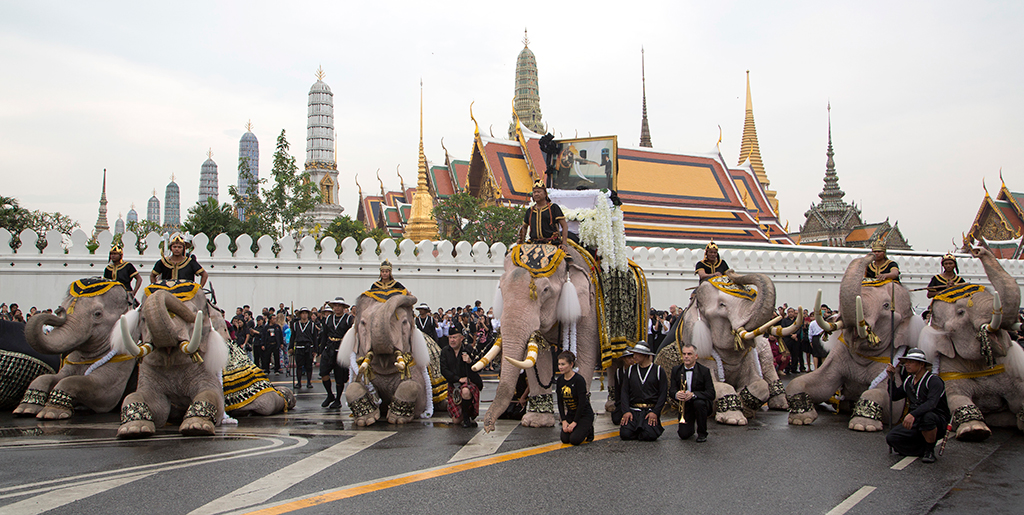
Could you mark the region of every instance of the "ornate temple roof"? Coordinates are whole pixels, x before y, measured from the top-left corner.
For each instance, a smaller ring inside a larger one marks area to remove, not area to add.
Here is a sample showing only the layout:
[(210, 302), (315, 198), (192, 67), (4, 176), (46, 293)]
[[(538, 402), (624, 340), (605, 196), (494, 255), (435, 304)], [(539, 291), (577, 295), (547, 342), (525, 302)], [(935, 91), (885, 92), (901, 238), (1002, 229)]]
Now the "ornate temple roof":
[(966, 251), (969, 247), (983, 237), (997, 257), (1019, 259), (1024, 258), (1024, 208), (1024, 193), (1010, 191), (1002, 180), (1002, 174), (1000, 170), (1001, 187), (995, 199), (991, 197), (983, 182), (985, 194), (976, 216), (968, 231), (964, 234), (962, 250)]

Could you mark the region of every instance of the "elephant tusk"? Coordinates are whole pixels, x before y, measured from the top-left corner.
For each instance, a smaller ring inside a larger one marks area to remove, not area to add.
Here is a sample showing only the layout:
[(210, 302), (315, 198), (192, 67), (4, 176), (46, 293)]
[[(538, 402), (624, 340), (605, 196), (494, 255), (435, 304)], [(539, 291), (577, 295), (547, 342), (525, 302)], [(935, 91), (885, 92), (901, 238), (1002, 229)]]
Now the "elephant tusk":
[(821, 304), (822, 290), (819, 289), (816, 295), (815, 304), (815, 319), (821, 329), (822, 329), (826, 332), (833, 332), (841, 327), (835, 323), (825, 321), (821, 314)]
[(122, 334), (122, 338), (125, 349), (131, 355), (135, 357), (143, 357), (153, 350), (152, 344), (141, 344), (141, 346), (135, 342), (130, 333), (125, 315), (122, 315), (119, 323)]
[(403, 371), (406, 369), (407, 365), (404, 357), (400, 354), (399, 354), (395, 363), (395, 365), (399, 370)]
[(203, 326), (203, 311), (199, 310), (196, 315), (194, 328), (191, 340), (181, 349), (187, 354), (193, 354), (198, 351), (200, 346)]
[(500, 340), (497, 340), (483, 357), (474, 364), (471, 368), (474, 372), (478, 372), (490, 364), (501, 350), (501, 345)]
[(798, 314), (796, 321), (789, 326), (785, 327), (773, 326), (770, 330), (770, 334), (771, 334), (777, 337), (785, 337), (790, 336), (798, 331), (802, 327), (803, 319), (801, 315), (803, 311), (800, 305), (797, 310)]
[(836, 331), (837, 330), (842, 329), (844, 326), (844, 324), (842, 320), (838, 320), (833, 324), (832, 324)]
[(1002, 312), (1002, 308), (998, 291), (993, 291), (993, 309), (990, 324), (983, 324), (982, 327), (988, 331), (993, 333), (998, 331), (1000, 327), (1003, 313)]
[(862, 297), (858, 295), (856, 298), (856, 308), (857, 330), (858, 336), (862, 338), (867, 338), (867, 323), (864, 316), (863, 302)]
[(536, 363), (538, 354), (538, 346), (534, 343), (528, 344), (528, 349), (525, 360), (522, 361), (516, 360), (508, 356), (504, 356), (506, 360), (521, 369), (528, 369), (534, 367)]
[(770, 327), (778, 323), (783, 317), (781, 316), (776, 316), (776, 317), (760, 327), (750, 332), (746, 331), (741, 328), (736, 332), (743, 340), (751, 340), (762, 334), (766, 333)]

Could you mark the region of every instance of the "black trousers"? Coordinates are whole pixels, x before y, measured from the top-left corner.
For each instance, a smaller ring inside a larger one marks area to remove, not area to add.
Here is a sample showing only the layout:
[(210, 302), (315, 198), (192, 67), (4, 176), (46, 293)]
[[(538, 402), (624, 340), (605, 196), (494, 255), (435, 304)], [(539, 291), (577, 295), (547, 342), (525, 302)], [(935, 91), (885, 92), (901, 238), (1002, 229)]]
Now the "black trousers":
[(301, 385), (301, 378), (305, 375), (308, 377), (307, 381), (310, 382), (313, 374), (313, 366), (312, 351), (308, 347), (304, 348), (296, 348), (293, 357), (295, 363), (296, 379)]
[(927, 431), (938, 428), (936, 439), (941, 439), (945, 434), (948, 421), (944, 416), (935, 412), (928, 412), (914, 421), (912, 428), (908, 430), (901, 425), (894, 426), (886, 436), (886, 443), (899, 454), (905, 456), (922, 456), (929, 448), (934, 447), (934, 443), (926, 443), (921, 431)]
[[(263, 369), (268, 371), (272, 368), (277, 372), (281, 371), (280, 362), (280, 358), (279, 345), (265, 345), (263, 350), (262, 365)], [(271, 367), (271, 362), (273, 362), (274, 367)]]
[[(560, 439), (563, 444), (580, 445), (593, 432), (594, 416), (592, 413), (591, 415), (582, 417), (577, 423), (574, 429), (570, 432), (560, 431)], [(575, 418), (574, 414), (569, 418)]]
[(620, 427), (620, 439), (627, 440), (654, 441), (658, 439), (664, 431), (659, 419), (654, 426), (650, 424), (646, 421), (647, 414), (653, 412), (650, 408), (643, 409), (631, 409), (632, 417), (629, 423)]
[(678, 427), (678, 436), (683, 440), (687, 439), (694, 434), (696, 424), (696, 432), (698, 436), (707, 436), (707, 420), (710, 409), (709, 403), (701, 399), (694, 398), (684, 404), (685, 423), (680, 423)]
[(342, 367), (337, 361), (337, 348), (327, 347), (320, 357), (320, 377), (329, 377), (332, 371), (334, 374), (335, 381), (341, 385), (347, 382), (349, 378), (349, 373), (348, 368)]

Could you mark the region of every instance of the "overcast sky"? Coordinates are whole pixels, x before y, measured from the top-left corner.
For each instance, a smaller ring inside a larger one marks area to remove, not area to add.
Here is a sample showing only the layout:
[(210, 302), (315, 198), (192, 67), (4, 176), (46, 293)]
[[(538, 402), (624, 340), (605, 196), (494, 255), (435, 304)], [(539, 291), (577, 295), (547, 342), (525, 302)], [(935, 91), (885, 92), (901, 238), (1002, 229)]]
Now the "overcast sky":
[(640, 48), (646, 49), (647, 100), (653, 145), (658, 151), (703, 153), (712, 149), (723, 127), (721, 150), (729, 164), (737, 164), (744, 117), (745, 71), (750, 70), (755, 119), (765, 169), (780, 201), (781, 217), (796, 232), (822, 187), (827, 139), (827, 103), (831, 101), (835, 160), (846, 199), (861, 205), (866, 222), (897, 221), (915, 250), (947, 251), (969, 227), (983, 198), (982, 177), (995, 195), (1000, 167), (1010, 189), (1024, 190), (1024, 103), (1021, 94), (1024, 2), (582, 2), (578, 3), (394, 2), (380, 4), (345, 2), (38, 2), (0, 3), (0, 194), (17, 197), (25, 207), (67, 213), (89, 231), (96, 221), (102, 170), (107, 168), (110, 225), (134, 203), (141, 218), (154, 188), (161, 201), (172, 173), (181, 189), (182, 214), (197, 201), (200, 168), (210, 147), (219, 166), (221, 202), (236, 179), (238, 141), (250, 119), (260, 143), (260, 173), (269, 176), (276, 137), (284, 128), (300, 167), (305, 158), (306, 98), (320, 65), (334, 94), (342, 204), (353, 217), (357, 207), (353, 176), (358, 173), (364, 192), (378, 192), (377, 168), (387, 188), (398, 188), (397, 165), (409, 186), (414, 184), (418, 150), (419, 80), (424, 80), (424, 143), (429, 160), (443, 163), (442, 139), (454, 159), (468, 159), (472, 143), (471, 101), (484, 133), (507, 134), (517, 60), (525, 27), (538, 62), (542, 117), (560, 135), (617, 135), (620, 146), (638, 146), (641, 114)]

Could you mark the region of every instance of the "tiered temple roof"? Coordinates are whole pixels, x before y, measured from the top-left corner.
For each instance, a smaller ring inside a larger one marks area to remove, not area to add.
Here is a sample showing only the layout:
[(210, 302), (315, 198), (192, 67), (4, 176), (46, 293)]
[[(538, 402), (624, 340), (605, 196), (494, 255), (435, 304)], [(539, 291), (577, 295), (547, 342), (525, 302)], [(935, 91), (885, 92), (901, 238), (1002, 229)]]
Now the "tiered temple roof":
[(963, 250), (966, 250), (979, 239), (984, 238), (995, 255), (1000, 258), (1015, 259), (1024, 259), (1024, 208), (1024, 192), (1013, 192), (1007, 188), (1000, 172), (1001, 186), (996, 198), (992, 199), (986, 187), (984, 198), (973, 223), (963, 238)]

